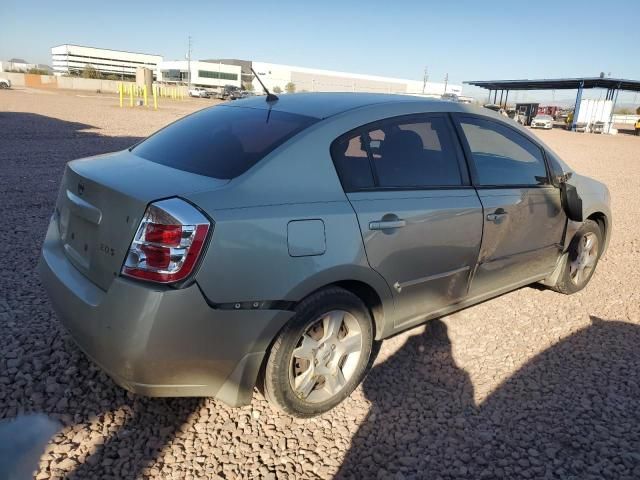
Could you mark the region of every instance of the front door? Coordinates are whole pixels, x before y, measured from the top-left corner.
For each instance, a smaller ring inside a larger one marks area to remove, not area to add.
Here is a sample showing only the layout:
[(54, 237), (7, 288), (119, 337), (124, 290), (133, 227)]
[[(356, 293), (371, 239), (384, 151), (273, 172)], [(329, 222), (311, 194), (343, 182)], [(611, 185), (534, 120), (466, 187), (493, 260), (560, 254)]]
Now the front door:
[(537, 144), (520, 132), (500, 122), (480, 117), (460, 115), (456, 117), (466, 144), (467, 155), (471, 160), (472, 176), (484, 209), (484, 232), (477, 270), (472, 281), (470, 296), (475, 296), (499, 290), (503, 288), (536, 280), (552, 271), (560, 254), (566, 220), (566, 216), (562, 208), (559, 189), (551, 184), (543, 152)]
[(477, 261), (482, 232), (482, 208), (476, 192), (472, 187), (448, 115), (426, 114), (386, 120), (350, 133), (334, 143), (333, 156), (349, 199), (357, 215), (369, 263), (390, 285), (394, 295), (397, 315), (394, 321), (396, 326), (418, 322), (426, 316), (460, 300), (467, 295), (469, 277)]

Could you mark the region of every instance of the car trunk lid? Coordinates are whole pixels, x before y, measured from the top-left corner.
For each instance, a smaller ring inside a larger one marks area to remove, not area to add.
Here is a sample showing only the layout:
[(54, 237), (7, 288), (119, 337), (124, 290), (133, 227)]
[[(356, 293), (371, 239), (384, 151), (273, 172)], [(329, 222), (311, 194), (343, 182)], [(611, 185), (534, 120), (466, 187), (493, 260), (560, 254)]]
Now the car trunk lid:
[(118, 276), (134, 235), (148, 204), (157, 200), (207, 190), (214, 190), (226, 184), (229, 180), (221, 180), (186, 172), (145, 160), (127, 151), (114, 153), (71, 162), (67, 165), (60, 189), (56, 207), (60, 237), (67, 258), (83, 274), (102, 289), (107, 290), (114, 278)]

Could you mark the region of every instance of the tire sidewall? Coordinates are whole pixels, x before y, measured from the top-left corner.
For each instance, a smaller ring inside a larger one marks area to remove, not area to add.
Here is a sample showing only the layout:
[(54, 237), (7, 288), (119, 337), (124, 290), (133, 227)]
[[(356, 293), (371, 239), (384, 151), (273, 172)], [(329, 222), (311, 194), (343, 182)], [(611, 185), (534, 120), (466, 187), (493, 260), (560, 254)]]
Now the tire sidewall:
[[(286, 412), (298, 417), (309, 417), (321, 414), (333, 408), (347, 398), (359, 384), (366, 374), (373, 343), (373, 329), (371, 316), (367, 308), (360, 299), (346, 290), (334, 288), (313, 295), (299, 305), (294, 316), (281, 333), (278, 339), (281, 343), (280, 348), (272, 354), (267, 365), (265, 383), (265, 389), (269, 397)], [(354, 316), (358, 322), (362, 333), (362, 351), (356, 370), (343, 389), (335, 396), (324, 402), (318, 403), (305, 402), (296, 396), (290, 384), (289, 371), (292, 354), (304, 332), (324, 314), (334, 310), (345, 310)]]
[[(596, 270), (603, 248), (603, 234), (598, 224), (591, 220), (586, 220), (574, 236), (569, 246), (567, 259), (563, 273), (562, 284), (562, 289), (568, 293), (575, 293), (581, 290), (587, 286)], [(571, 279), (570, 272), (570, 263), (576, 258), (578, 251), (578, 246), (582, 239), (586, 233), (594, 233), (598, 239), (598, 252), (596, 262), (588, 276), (580, 285), (576, 285)]]

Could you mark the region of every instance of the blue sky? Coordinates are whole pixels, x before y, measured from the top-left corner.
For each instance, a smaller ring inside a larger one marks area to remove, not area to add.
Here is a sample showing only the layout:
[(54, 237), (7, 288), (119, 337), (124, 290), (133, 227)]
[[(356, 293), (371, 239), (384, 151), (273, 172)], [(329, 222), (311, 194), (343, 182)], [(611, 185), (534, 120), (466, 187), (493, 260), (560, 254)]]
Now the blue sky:
[[(315, 2), (295, 1), (200, 1), (178, 2), (109, 0), (101, 2), (65, 1), (1, 0), (0, 5), (0, 59), (20, 57), (32, 62), (50, 63), (50, 46), (69, 43), (162, 54), (166, 59), (184, 58), (188, 35), (193, 36), (193, 58), (234, 57), (362, 73), (420, 79), (426, 64), (432, 81), (442, 81), (447, 72), (451, 83), (472, 79), (561, 77), (566, 76), (595, 76), (604, 71), (615, 77), (640, 79), (640, 66), (637, 41), (640, 18), (640, 2), (623, 0), (610, 4), (586, 1), (493, 1), (483, 2), (462, 0), (377, 2), (373, 1), (324, 0)], [(575, 93), (557, 92), (555, 98), (571, 97)]]

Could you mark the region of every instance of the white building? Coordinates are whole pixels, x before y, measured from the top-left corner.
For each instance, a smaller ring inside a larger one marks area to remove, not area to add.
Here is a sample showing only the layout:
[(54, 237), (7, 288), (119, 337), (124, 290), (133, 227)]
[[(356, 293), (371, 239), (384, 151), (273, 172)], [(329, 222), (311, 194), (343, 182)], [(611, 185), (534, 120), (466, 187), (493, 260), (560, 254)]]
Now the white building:
[[(462, 85), (429, 82), (425, 84), (421, 81), (379, 76), (352, 73), (293, 66), (254, 61), (251, 65), (270, 91), (277, 86), (284, 91), (287, 84), (291, 83), (295, 85), (295, 91), (324, 92), (368, 92), (439, 96), (445, 93), (460, 95), (462, 91)], [(263, 89), (255, 78), (252, 83), (257, 94)]]
[(29, 63), (22, 59), (14, 59), (16, 58), (5, 61), (0, 61), (0, 72), (27, 72), (34, 69), (42, 70), (50, 72), (52, 68), (47, 65)]
[(56, 75), (68, 74), (82, 70), (89, 64), (104, 75), (115, 75), (122, 78), (129, 77), (135, 77), (137, 67), (143, 67), (148, 68), (155, 72), (159, 63), (162, 62), (162, 56), (158, 55), (121, 51), (66, 44), (51, 48), (53, 70)]
[[(216, 87), (230, 85), (241, 87), (241, 67), (237, 65), (231, 65), (219, 62), (192, 61), (190, 62), (191, 80), (191, 84), (196, 86), (207, 87)], [(158, 81), (172, 83), (188, 83), (189, 62), (185, 60), (179, 60), (177, 61), (163, 61), (158, 65), (156, 77)]]

